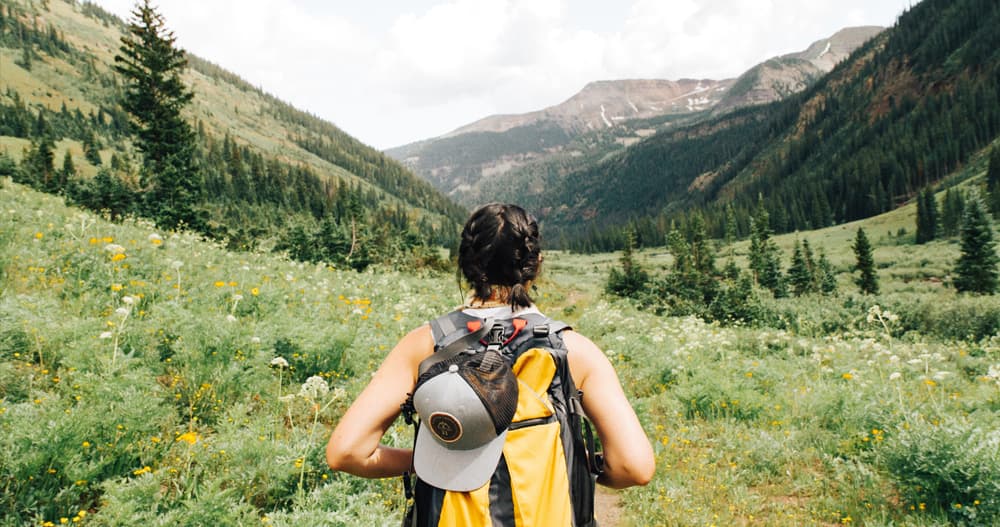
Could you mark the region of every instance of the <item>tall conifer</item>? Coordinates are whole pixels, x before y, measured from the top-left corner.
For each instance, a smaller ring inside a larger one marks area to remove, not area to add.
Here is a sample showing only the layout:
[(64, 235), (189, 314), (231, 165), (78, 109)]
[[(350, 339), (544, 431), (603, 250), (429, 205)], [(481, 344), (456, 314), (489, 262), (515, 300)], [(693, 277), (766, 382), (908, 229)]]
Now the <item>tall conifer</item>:
[(859, 227), (855, 240), (852, 246), (856, 257), (855, 269), (861, 273), (855, 280), (862, 293), (867, 294), (877, 294), (879, 291), (878, 279), (874, 263), (872, 247), (863, 229)]
[(133, 10), (127, 33), (121, 40), (120, 52), (115, 58), (115, 70), (125, 77), (125, 90), (122, 106), (132, 116), (140, 150), (144, 153), (143, 180), (145, 209), (163, 227), (174, 228), (182, 224), (200, 228), (202, 223), (194, 208), (201, 196), (202, 176), (194, 164), (194, 136), (191, 126), (182, 118), (181, 111), (193, 99), (193, 94), (180, 78), (187, 65), (184, 51), (176, 47), (174, 34), (166, 28), (164, 20), (148, 0), (142, 0)]
[(985, 207), (978, 195), (974, 194), (967, 200), (961, 228), (961, 253), (954, 270), (955, 274), (954, 285), (959, 292), (968, 292), (990, 294), (996, 292), (998, 284), (998, 259), (996, 252), (992, 224)]

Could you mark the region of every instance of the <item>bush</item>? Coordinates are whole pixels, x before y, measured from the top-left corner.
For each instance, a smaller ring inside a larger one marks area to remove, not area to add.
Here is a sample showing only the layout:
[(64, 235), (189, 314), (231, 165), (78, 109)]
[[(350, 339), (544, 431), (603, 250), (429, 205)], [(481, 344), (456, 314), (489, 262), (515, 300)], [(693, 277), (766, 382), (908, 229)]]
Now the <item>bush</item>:
[(1000, 520), (1000, 430), (994, 416), (973, 415), (966, 418), (948, 417), (930, 423), (925, 419), (911, 419), (888, 440), (882, 455), (882, 463), (896, 481), (906, 500), (911, 504), (925, 504), (929, 508), (942, 512), (958, 525), (996, 525)]

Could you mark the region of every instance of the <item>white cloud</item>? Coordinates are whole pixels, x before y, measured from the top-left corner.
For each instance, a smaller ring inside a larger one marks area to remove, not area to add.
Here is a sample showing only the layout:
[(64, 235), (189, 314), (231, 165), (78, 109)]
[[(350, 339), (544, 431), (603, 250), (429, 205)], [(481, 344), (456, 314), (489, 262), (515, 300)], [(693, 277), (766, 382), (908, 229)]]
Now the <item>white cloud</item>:
[[(517, 113), (536, 110), (565, 100), (590, 81), (623, 78), (721, 78), (734, 76), (770, 56), (801, 50), (813, 42), (849, 25), (890, 25), (909, 0), (670, 0), (635, 0), (618, 4), (623, 16), (604, 27), (575, 27), (580, 13), (610, 12), (607, 4), (573, 0), (383, 0), (363, 8), (305, 0), (161, 0), (160, 8), (182, 47), (237, 73), (283, 99), (328, 119), (365, 142), (384, 148), (434, 136), (494, 113)], [(126, 16), (132, 2), (124, 0), (97, 0), (117, 14)]]

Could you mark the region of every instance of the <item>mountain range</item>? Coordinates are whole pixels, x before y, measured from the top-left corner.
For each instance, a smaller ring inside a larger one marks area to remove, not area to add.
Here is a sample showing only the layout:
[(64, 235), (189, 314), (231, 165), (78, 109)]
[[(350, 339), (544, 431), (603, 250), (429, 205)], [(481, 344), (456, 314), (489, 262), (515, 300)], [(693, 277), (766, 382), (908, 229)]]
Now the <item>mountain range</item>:
[(736, 78), (719, 80), (707, 79), (632, 79), (590, 82), (578, 93), (558, 105), (525, 114), (490, 116), (461, 127), (443, 136), (390, 149), (386, 151), (443, 192), (470, 208), (485, 198), (479, 188), (495, 176), (560, 157), (578, 158), (583, 161), (635, 143), (659, 130), (701, 118), (722, 114), (737, 108), (772, 102), (803, 90), (832, 69), (852, 51), (883, 29), (877, 25), (844, 29), (810, 45), (806, 50), (773, 58), (755, 66)]

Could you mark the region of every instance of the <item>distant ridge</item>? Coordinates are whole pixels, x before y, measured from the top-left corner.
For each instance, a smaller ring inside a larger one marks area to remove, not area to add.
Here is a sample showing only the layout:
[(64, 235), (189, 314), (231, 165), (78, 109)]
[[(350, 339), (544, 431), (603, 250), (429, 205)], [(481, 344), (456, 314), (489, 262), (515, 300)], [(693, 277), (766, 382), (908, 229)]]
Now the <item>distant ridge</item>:
[(880, 27), (869, 26), (844, 29), (827, 38), (814, 42), (806, 50), (774, 58), (752, 68), (736, 79), (681, 79), (677, 80), (645, 79), (606, 80), (588, 83), (581, 91), (559, 104), (530, 113), (488, 116), (441, 136), (390, 149), (386, 153), (399, 160), (433, 185), (467, 207), (489, 199), (483, 195), (492, 179), (511, 173), (523, 174), (525, 182), (553, 169), (562, 171), (591, 162), (664, 129), (726, 113), (738, 108), (772, 102), (804, 90), (865, 41), (881, 31)]

